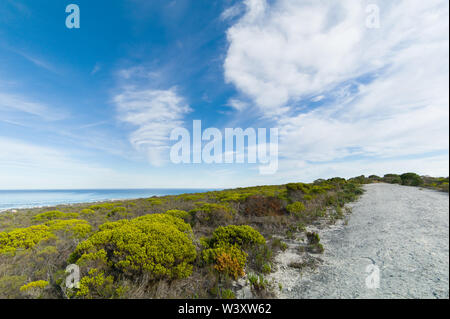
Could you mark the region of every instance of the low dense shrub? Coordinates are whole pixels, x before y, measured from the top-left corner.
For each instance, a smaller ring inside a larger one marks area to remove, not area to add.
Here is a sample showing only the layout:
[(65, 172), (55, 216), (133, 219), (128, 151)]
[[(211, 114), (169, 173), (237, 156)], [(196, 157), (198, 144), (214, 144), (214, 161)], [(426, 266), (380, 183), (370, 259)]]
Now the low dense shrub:
[(128, 216), (127, 211), (128, 210), (124, 207), (118, 206), (120, 207), (115, 207), (108, 212), (107, 215), (109, 217), (116, 217), (123, 218)]
[(76, 218), (80, 215), (77, 213), (65, 213), (60, 211), (54, 210), (55, 211), (50, 211), (38, 214), (33, 217), (34, 222), (35, 221), (46, 221), (56, 219), (71, 219)]
[(234, 214), (232, 209), (228, 205), (224, 204), (198, 202), (196, 205), (197, 207), (189, 211), (189, 214), (194, 218), (195, 222), (199, 222), (201, 224), (211, 224), (216, 225), (230, 222), (233, 218)]
[(88, 222), (84, 220), (76, 219), (72, 219), (70, 220), (54, 220), (48, 221), (45, 225), (49, 227), (50, 231), (57, 233), (61, 233), (70, 237), (78, 239), (82, 239), (87, 237), (91, 232), (92, 228)]
[(422, 179), (418, 174), (412, 173), (407, 173), (400, 175), (402, 185), (411, 186), (419, 186), (423, 184), (423, 180)]
[(203, 257), (204, 261), (208, 264), (214, 264), (214, 269), (218, 271), (219, 273), (224, 274), (232, 278), (237, 279), (245, 275), (244, 268), (246, 264), (247, 258), (248, 255), (240, 248), (236, 245), (225, 245), (214, 248), (207, 249), (203, 251)]
[(233, 225), (223, 227), (223, 226), (218, 227), (213, 233), (210, 242), (210, 246), (214, 247), (228, 245), (234, 245), (236, 244), (242, 247), (248, 247), (254, 245), (261, 244), (265, 244), (265, 239), (260, 233), (250, 226), (246, 225), (239, 226)]
[(183, 210), (172, 209), (174, 210), (169, 210), (165, 212), (167, 214), (174, 217), (180, 218), (186, 221), (188, 221), (189, 220), (191, 216), (190, 213), (187, 212)]
[(318, 234), (314, 232), (308, 232), (307, 235), (307, 239), (309, 244), (314, 245), (319, 243), (320, 242), (320, 238)]
[(73, 291), (69, 291), (69, 297), (79, 297), (88, 299), (99, 298), (112, 298), (119, 297), (122, 293), (121, 287), (116, 287), (113, 276), (105, 276), (104, 272), (94, 268), (89, 271), (88, 275), (82, 278), (79, 283), (79, 289)]
[(171, 279), (188, 277), (192, 272), (192, 263), (196, 257), (196, 251), (192, 239), (192, 231), (190, 226), (181, 219), (165, 214), (152, 214), (129, 220), (122, 220), (101, 225), (98, 231), (92, 235), (85, 241), (79, 244), (70, 258), (70, 262), (82, 263), (92, 261), (102, 264), (108, 270), (119, 271), (126, 275), (140, 274), (147, 273), (151, 279), (167, 278)]
[(286, 206), (286, 208), (288, 212), (294, 215), (296, 215), (300, 214), (305, 211), (305, 206), (303, 203), (299, 202), (295, 202)]
[(320, 242), (320, 238), (318, 234), (314, 232), (309, 232), (307, 233), (308, 247), (308, 251), (312, 253), (323, 253), (324, 249), (323, 245)]
[(98, 203), (100, 204), (95, 204), (90, 206), (89, 209), (96, 210), (94, 211), (101, 210), (109, 210), (114, 208), (115, 206), (115, 204), (113, 203)]
[(49, 285), (49, 281), (39, 280), (37, 281), (31, 282), (20, 287), (20, 292), (21, 292), (28, 296), (32, 298), (40, 298), (42, 297), (44, 293), (44, 289), (46, 289)]
[(51, 230), (48, 226), (42, 225), (37, 225), (26, 228), (22, 228), (13, 230), (9, 232), (0, 232), (0, 254), (10, 254), (14, 255), (17, 249), (28, 249), (32, 248), (42, 241), (45, 241), (55, 237)]
[(153, 198), (148, 198), (147, 201), (153, 206), (161, 205), (164, 204), (164, 200), (160, 198), (156, 197), (151, 197)]
[(249, 196), (243, 204), (243, 212), (245, 216), (255, 216), (259, 217), (266, 216), (280, 216), (286, 214), (284, 209), (282, 200), (276, 197), (267, 197), (260, 195), (253, 195)]
[(247, 260), (248, 254), (243, 250), (262, 245), (265, 245), (265, 239), (258, 231), (247, 225), (239, 226), (232, 225), (224, 227), (218, 227), (213, 233), (211, 238), (207, 240), (203, 240), (205, 246), (211, 247), (203, 251), (203, 259), (208, 264), (214, 263), (214, 269), (220, 273), (236, 279), (245, 275), (244, 270)]
[(43, 289), (49, 285), (49, 281), (39, 280), (37, 281), (31, 282), (20, 287), (20, 291), (26, 291), (36, 289)]
[(177, 200), (186, 201), (197, 201), (202, 200), (205, 196), (205, 194), (179, 194), (181, 195), (177, 195), (175, 199)]
[(402, 180), (400, 176), (396, 174), (385, 174), (383, 178), (383, 181), (387, 183), (396, 184), (401, 184), (402, 182)]
[(81, 215), (86, 216), (94, 215), (95, 213), (96, 212), (92, 209), (86, 208), (87, 209), (82, 209), (80, 213)]

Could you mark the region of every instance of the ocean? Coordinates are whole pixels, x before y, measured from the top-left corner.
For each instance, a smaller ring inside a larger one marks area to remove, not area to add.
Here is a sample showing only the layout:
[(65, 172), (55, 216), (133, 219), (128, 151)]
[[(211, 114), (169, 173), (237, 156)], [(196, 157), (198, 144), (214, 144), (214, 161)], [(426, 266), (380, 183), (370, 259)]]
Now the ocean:
[(0, 190), (0, 211), (11, 209), (29, 208), (38, 207), (53, 206), (63, 204), (68, 204), (126, 199), (144, 198), (153, 196), (176, 195), (187, 193), (194, 193), (210, 191), (213, 189), (91, 189), (87, 190)]

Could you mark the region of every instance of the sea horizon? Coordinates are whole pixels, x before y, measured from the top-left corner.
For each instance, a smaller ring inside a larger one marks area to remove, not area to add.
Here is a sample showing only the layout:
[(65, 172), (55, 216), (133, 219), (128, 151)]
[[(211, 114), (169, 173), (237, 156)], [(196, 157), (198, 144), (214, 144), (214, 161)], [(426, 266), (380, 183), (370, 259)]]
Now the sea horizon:
[(21, 209), (43, 207), (48, 207), (60, 205), (98, 202), (105, 201), (135, 199), (156, 196), (177, 195), (187, 193), (197, 193), (218, 190), (209, 188), (127, 188), (121, 189), (117, 188), (105, 189), (22, 189), (0, 190), (0, 211), (4, 211), (14, 209)]

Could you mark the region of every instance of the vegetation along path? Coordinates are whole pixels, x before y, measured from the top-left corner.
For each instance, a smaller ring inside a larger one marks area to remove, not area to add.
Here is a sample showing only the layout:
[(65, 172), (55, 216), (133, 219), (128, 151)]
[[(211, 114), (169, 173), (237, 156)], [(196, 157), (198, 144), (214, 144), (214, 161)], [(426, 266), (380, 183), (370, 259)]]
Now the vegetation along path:
[[(449, 298), (449, 198), (448, 194), (420, 188), (379, 183), (364, 186), (366, 191), (357, 202), (348, 205), (353, 209), (346, 226), (342, 223), (318, 230), (326, 250), (321, 258), (324, 262), (314, 271), (301, 274), (296, 270), (282, 265), (283, 253), (278, 258), (281, 266), (274, 276), (283, 286), (278, 296), (282, 298)], [(377, 289), (376, 266), (379, 270), (379, 287)], [(366, 284), (369, 275), (373, 280)], [(288, 250), (285, 257), (292, 253)]]

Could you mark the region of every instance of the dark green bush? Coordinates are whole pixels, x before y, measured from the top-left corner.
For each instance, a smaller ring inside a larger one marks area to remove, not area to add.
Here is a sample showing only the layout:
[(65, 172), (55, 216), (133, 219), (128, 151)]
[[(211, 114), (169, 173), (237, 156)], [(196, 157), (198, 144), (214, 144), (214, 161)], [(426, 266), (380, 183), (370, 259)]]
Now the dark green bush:
[(400, 176), (402, 185), (411, 186), (420, 186), (423, 184), (423, 180), (422, 179), (418, 174), (412, 173), (405, 173)]

